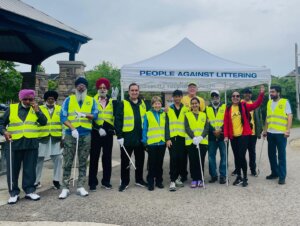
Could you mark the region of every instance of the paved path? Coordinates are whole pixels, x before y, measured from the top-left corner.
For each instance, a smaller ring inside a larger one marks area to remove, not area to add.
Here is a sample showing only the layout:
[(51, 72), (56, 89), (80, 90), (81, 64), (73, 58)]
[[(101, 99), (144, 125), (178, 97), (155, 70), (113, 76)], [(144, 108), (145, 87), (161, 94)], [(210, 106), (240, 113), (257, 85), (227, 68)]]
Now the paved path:
[[(112, 182), (114, 189), (110, 190), (99, 189), (85, 198), (77, 196), (72, 188), (72, 194), (65, 200), (58, 200), (59, 191), (50, 189), (40, 192), (42, 199), (37, 202), (30, 201), (23, 199), (15, 206), (5, 205), (0, 207), (0, 225), (9, 221), (23, 222), (27, 221), (84, 222), (92, 222), (122, 225), (219, 225), (299, 225), (300, 205), (299, 193), (300, 181), (299, 177), (300, 167), (300, 148), (288, 146), (287, 151), (288, 175), (284, 186), (278, 185), (277, 180), (267, 181), (264, 177), (270, 173), (267, 152), (267, 142), (265, 142), (262, 155), (261, 170), (259, 177), (249, 177), (249, 186), (245, 188), (233, 186), (226, 187), (217, 183), (213, 184), (207, 184), (207, 189), (192, 189), (187, 185), (173, 193), (168, 191), (169, 178), (168, 174), (169, 162), (168, 152), (166, 152), (164, 167), (164, 177), (165, 189), (155, 189), (152, 193), (145, 189), (133, 186), (134, 175), (132, 170), (131, 184), (128, 190), (122, 193), (116, 191), (119, 183), (120, 166), (116, 165), (113, 169)], [(292, 136), (289, 141), (300, 137), (300, 129), (292, 129)], [(119, 162), (119, 151), (115, 143), (113, 159)], [(233, 156), (230, 150), (229, 161), (229, 171), (233, 171)], [(209, 180), (207, 160), (205, 170), (205, 179)], [(258, 158), (262, 142), (260, 140), (257, 145), (257, 154)], [(235, 179), (230, 176), (230, 183)]]

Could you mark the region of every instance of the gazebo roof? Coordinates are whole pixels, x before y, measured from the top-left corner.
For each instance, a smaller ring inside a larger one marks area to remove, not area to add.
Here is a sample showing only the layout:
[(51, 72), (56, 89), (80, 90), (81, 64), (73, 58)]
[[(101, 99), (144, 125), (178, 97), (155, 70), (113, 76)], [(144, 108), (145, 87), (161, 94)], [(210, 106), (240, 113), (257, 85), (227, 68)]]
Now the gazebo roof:
[(34, 65), (38, 65), (47, 58), (53, 55), (64, 52), (70, 53), (70, 60), (75, 60), (75, 54), (78, 53), (81, 45), (87, 43), (91, 38), (53, 18), (46, 14), (19, 0), (0, 0), (0, 59), (3, 60), (16, 61), (22, 63)]

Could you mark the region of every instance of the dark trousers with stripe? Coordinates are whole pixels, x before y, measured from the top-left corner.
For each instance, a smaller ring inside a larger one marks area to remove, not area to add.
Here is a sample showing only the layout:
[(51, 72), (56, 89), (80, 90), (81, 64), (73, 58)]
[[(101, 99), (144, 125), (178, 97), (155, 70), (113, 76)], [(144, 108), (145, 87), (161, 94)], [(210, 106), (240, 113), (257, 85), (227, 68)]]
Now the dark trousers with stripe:
[(246, 179), (247, 177), (247, 167), (246, 154), (249, 141), (250, 137), (250, 135), (246, 136), (242, 135), (241, 136), (235, 137), (232, 139), (231, 140), (231, 144), (234, 156), (235, 165), (238, 177), (239, 176), (241, 176), (241, 170), (243, 171), (243, 175)]
[(172, 145), (169, 149), (170, 159), (170, 179), (173, 183), (179, 176), (180, 174), (181, 178), (186, 178), (187, 174), (186, 170), (187, 166), (187, 157), (185, 147), (185, 138), (180, 136), (176, 136), (171, 138)]

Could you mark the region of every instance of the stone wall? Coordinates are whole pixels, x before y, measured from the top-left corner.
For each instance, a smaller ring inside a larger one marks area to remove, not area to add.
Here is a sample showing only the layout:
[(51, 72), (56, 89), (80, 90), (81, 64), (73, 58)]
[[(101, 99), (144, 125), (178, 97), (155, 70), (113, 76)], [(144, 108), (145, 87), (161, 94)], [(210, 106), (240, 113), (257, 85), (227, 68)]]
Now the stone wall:
[(58, 104), (61, 104), (66, 97), (73, 93), (74, 93), (75, 88), (75, 84), (74, 86), (75, 81), (79, 76), (83, 76), (84, 78), (84, 69), (86, 65), (81, 61), (58, 61), (59, 67), (58, 87), (57, 92), (59, 93)]

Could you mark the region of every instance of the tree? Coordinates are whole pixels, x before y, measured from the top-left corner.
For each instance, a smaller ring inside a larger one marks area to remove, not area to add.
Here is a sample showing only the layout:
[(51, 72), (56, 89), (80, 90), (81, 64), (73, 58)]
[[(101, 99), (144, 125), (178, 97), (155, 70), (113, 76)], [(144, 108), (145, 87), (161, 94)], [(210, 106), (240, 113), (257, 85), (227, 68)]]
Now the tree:
[(45, 74), (45, 69), (41, 64), (37, 66), (37, 72), (44, 72)]
[(9, 101), (18, 101), (18, 93), (21, 87), (22, 83), (22, 75), (14, 68), (17, 66), (14, 62), (6, 61), (0, 61), (0, 91), (1, 89), (0, 101), (5, 103)]
[(54, 80), (48, 80), (48, 90), (56, 90), (58, 87), (58, 81)]
[[(112, 65), (110, 62), (104, 61), (102, 63), (94, 67), (94, 69), (87, 72), (86, 73), (86, 78), (88, 81), (89, 85), (88, 94), (92, 96), (94, 96), (97, 92), (96, 87), (95, 85), (97, 80), (102, 77), (109, 79), (111, 87), (118, 87), (120, 91), (120, 71), (120, 70)], [(119, 91), (119, 94), (120, 96), (120, 92)], [(109, 94), (111, 92), (110, 90)]]

